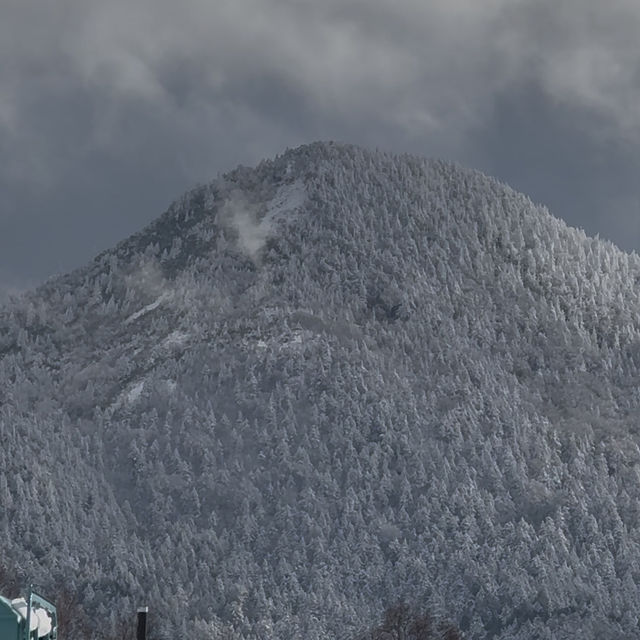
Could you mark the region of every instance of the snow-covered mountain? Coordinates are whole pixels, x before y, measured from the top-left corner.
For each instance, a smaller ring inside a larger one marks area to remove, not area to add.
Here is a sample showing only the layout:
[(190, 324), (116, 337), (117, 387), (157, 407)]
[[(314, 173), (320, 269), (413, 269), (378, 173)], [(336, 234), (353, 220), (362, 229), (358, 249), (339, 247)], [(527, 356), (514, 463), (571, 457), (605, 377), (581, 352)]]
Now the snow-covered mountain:
[(511, 189), (481, 174), (446, 163), (317, 142), (251, 168), (242, 167), (185, 195), (154, 223), (82, 268), (4, 306), (0, 313), (0, 517), (5, 555), (25, 576), (53, 592), (62, 584), (76, 590), (88, 612), (110, 621), (143, 602), (156, 611), (156, 637), (315, 639), (353, 636), (376, 623), (387, 605), (400, 601), (457, 621), (470, 639), (633, 638), (640, 634), (640, 431), (640, 259), (567, 226)]

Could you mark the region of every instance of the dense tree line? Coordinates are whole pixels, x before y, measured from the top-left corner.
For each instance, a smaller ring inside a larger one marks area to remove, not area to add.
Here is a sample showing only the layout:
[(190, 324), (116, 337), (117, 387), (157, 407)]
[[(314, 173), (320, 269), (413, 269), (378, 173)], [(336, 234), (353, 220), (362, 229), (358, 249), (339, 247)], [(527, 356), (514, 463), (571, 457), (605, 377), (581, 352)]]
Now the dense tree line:
[(432, 615), (418, 612), (413, 610), (407, 604), (399, 603), (388, 608), (381, 623), (361, 636), (358, 640), (462, 640), (463, 636), (457, 627), (451, 622), (435, 619)]
[(637, 636), (639, 619), (640, 500), (638, 430), (640, 346), (640, 259), (567, 227), (521, 195), (487, 177), (443, 162), (371, 152), (343, 145), (318, 144), (291, 151), (254, 169), (241, 168), (182, 197), (161, 219), (88, 265), (2, 307), (0, 320), (0, 523), (7, 557), (17, 558), (24, 577), (48, 588), (66, 584), (90, 618), (116, 630), (122, 611), (134, 611), (140, 603), (163, 603), (155, 632), (158, 639), (198, 634), (211, 638), (353, 638), (393, 601), (455, 621), (468, 638), (512, 639)]

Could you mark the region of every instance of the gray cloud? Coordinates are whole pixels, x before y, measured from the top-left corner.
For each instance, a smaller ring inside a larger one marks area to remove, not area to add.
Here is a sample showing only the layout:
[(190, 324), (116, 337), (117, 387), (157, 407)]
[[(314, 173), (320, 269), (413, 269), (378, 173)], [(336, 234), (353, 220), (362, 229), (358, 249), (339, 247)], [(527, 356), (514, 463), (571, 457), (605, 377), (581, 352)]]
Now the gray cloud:
[[(640, 6), (634, 1), (552, 0), (327, 0), (321, 3), (304, 0), (136, 1), (60, 0), (54, 4), (5, 0), (0, 28), (0, 91), (0, 185), (5, 196), (0, 207), (0, 268), (6, 281), (39, 277), (76, 266), (158, 215), (183, 190), (239, 163), (250, 163), (312, 139), (331, 138), (452, 158), (497, 174), (575, 223), (613, 238), (627, 248), (640, 247), (640, 237), (633, 212), (638, 195), (634, 176), (640, 165), (640, 78), (636, 41), (640, 25)], [(595, 200), (583, 185), (602, 185)]]

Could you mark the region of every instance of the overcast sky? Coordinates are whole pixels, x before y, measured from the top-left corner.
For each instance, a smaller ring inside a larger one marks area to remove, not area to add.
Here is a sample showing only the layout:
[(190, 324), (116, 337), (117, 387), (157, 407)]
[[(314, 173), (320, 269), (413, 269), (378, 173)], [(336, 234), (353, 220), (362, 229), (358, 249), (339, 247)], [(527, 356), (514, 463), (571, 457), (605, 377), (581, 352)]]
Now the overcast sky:
[(626, 250), (640, 250), (640, 2), (636, 0), (391, 0), (29, 0), (1, 0), (0, 15), (0, 290), (19, 289), (80, 265), (161, 214), (183, 191), (241, 163), (248, 165), (292, 147), (321, 138), (451, 159), (501, 178), (570, 223), (610, 239)]

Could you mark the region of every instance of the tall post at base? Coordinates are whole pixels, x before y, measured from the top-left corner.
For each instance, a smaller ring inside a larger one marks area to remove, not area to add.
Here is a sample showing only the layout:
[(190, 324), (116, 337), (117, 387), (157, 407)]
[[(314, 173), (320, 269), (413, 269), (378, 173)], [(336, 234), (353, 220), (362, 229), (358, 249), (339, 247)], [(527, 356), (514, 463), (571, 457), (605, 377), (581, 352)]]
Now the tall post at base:
[(137, 611), (137, 629), (136, 640), (146, 640), (147, 626), (147, 619), (148, 607), (139, 607)]

